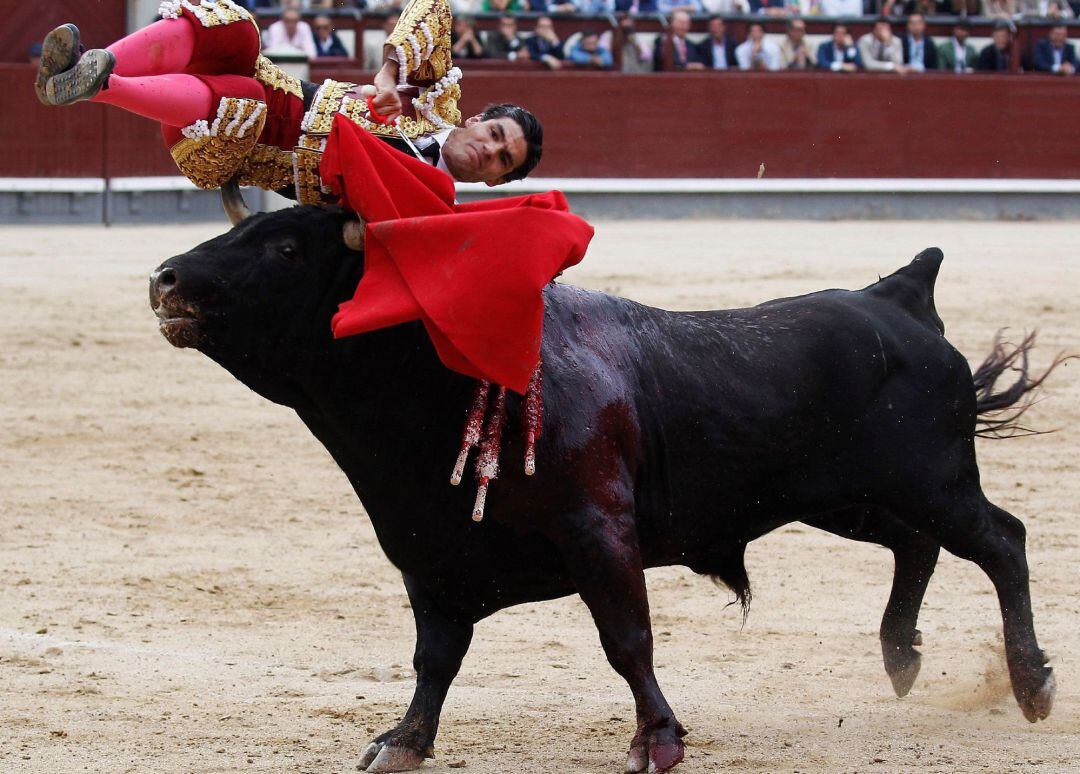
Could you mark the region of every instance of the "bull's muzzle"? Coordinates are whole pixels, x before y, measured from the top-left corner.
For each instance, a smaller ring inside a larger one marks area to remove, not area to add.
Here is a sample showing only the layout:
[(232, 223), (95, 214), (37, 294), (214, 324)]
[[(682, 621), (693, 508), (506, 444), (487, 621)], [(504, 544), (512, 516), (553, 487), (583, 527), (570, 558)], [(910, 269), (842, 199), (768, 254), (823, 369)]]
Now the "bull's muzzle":
[(151, 307), (158, 319), (159, 329), (164, 337), (176, 347), (193, 347), (197, 345), (199, 337), (199, 316), (195, 307), (183, 300), (179, 292), (180, 281), (177, 271), (171, 267), (165, 267), (153, 272), (149, 278), (149, 298)]

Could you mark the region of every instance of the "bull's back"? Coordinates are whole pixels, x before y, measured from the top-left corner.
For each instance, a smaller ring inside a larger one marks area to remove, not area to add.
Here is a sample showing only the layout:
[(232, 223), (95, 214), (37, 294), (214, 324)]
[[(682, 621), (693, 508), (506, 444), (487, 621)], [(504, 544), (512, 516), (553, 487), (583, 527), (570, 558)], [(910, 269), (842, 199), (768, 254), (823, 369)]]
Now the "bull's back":
[[(567, 406), (582, 401), (625, 403), (633, 426), (615, 428), (632, 436), (638, 504), (647, 531), (662, 535), (673, 520), (698, 518), (704, 508), (720, 518), (738, 519), (756, 505), (784, 520), (783, 510), (812, 507), (840, 489), (822, 472), (859, 452), (868, 423), (885, 422), (879, 415), (890, 405), (901, 411), (923, 410), (919, 400), (962, 401), (965, 389), (963, 360), (938, 332), (887, 297), (865, 291), (828, 291), (743, 309), (694, 312), (672, 312), (562, 285), (550, 290), (545, 334), (545, 379), (555, 363), (544, 397)], [(770, 499), (777, 491), (790, 499), (786, 504)]]

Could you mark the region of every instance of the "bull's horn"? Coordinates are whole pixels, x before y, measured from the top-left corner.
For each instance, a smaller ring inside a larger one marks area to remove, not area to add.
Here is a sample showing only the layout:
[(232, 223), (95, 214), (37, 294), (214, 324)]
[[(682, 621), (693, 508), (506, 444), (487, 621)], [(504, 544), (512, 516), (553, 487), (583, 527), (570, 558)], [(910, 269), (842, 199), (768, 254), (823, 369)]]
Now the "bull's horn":
[(222, 186), (220, 190), (223, 207), (233, 226), (237, 225), (243, 220), (253, 214), (245, 203), (236, 178), (232, 178)]
[(365, 224), (361, 219), (346, 221), (343, 227), (343, 237), (345, 245), (352, 250), (359, 251), (364, 251)]

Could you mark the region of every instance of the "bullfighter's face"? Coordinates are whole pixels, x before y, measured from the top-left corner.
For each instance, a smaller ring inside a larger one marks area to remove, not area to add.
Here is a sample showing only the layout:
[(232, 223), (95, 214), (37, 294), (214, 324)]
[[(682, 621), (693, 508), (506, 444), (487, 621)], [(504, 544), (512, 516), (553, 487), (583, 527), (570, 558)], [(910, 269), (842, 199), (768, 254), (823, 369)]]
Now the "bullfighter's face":
[(325, 332), (329, 336), (331, 315), (355, 288), (363, 269), (362, 255), (345, 247), (341, 229), (349, 217), (341, 212), (301, 206), (290, 211), (291, 217), (253, 215), (226, 233), (163, 263), (150, 275), (149, 299), (163, 336), (176, 347), (194, 347), (215, 358), (251, 354), (295, 334), (321, 316), (325, 316)]
[(452, 130), (442, 148), (442, 157), (452, 176), (459, 182), (485, 182), (489, 187), (505, 183), (509, 174), (524, 162), (527, 152), (527, 146), (521, 126), (513, 118), (505, 117), (483, 120), (478, 115), (465, 120), (465, 126)]

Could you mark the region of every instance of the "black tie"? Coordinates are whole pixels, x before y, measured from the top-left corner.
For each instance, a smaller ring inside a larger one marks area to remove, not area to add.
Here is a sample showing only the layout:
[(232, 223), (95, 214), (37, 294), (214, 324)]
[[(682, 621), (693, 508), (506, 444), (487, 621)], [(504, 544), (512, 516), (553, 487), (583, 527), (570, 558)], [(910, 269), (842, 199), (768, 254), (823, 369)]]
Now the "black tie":
[(420, 150), (421, 155), (430, 161), (433, 166), (437, 166), (441, 153), (441, 149), (439, 143), (433, 139), (426, 147)]

